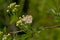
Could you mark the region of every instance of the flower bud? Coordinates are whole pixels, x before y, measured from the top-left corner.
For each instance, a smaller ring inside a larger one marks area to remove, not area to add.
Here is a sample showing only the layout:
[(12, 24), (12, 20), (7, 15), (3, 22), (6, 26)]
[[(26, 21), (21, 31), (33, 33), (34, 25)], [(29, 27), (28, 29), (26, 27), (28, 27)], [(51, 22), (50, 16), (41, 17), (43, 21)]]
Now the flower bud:
[(15, 5), (15, 7), (19, 7), (21, 5)]
[(9, 10), (6, 11), (9, 12)]
[(11, 8), (17, 3), (11, 3), (10, 5), (10, 9)]
[(7, 36), (10, 36), (9, 32)]

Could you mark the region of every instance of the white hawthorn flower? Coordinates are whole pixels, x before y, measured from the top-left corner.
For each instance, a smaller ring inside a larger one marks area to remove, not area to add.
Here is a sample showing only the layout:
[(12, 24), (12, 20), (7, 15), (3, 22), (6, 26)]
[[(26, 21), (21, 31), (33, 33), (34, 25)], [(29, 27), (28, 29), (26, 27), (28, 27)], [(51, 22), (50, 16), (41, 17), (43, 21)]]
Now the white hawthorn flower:
[(24, 18), (19, 17), (19, 19), (21, 20), (17, 21), (16, 26), (21, 25), (23, 25), (25, 21), (25, 24), (30, 23), (28, 24), (32, 23), (32, 16), (30, 15), (23, 16), (25, 15), (21, 16)]
[(32, 16), (30, 15), (26, 15), (23, 19), (24, 22), (27, 23), (32, 23)]

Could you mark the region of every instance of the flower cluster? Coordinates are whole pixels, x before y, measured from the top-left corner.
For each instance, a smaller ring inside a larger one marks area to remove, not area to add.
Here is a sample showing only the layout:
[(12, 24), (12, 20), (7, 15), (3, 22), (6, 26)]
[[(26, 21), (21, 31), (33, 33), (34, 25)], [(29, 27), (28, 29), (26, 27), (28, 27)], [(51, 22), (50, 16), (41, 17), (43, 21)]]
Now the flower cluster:
[(16, 3), (12, 3), (6, 8), (8, 8), (7, 11), (8, 13), (12, 12), (10, 13), (14, 13), (18, 11), (17, 7), (18, 9), (20, 6), (21, 5), (16, 5)]
[(7, 37), (11, 35), (8, 33), (7, 35), (3, 35), (3, 36), (2, 40), (7, 40)]
[(18, 18), (21, 19), (17, 21), (16, 26), (26, 24), (31, 24), (32, 22), (32, 16), (30, 15), (25, 15), (27, 16), (22, 15), (24, 16)]

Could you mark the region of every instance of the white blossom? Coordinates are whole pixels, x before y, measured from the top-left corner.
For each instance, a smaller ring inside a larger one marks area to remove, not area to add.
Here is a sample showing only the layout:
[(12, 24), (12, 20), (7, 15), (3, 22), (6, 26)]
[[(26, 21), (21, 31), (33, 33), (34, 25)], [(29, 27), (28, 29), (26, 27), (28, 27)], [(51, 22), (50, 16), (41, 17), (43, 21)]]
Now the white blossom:
[(30, 15), (25, 15), (27, 16), (22, 15), (24, 16), (18, 18), (21, 19), (17, 21), (16, 26), (21, 25), (23, 25), (29, 23), (29, 24), (32, 23), (32, 16)]
[(32, 23), (32, 16), (30, 15), (25, 15), (27, 16), (23, 18), (23, 21), (25, 21), (25, 23)]

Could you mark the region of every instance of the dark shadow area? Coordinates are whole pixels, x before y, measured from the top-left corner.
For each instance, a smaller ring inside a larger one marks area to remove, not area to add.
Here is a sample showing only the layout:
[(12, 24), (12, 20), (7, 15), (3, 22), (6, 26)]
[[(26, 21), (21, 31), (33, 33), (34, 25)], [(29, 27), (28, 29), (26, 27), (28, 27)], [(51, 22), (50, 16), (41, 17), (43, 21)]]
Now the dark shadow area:
[(25, 0), (23, 8), (23, 12), (26, 13), (27, 13), (29, 6), (29, 0)]

